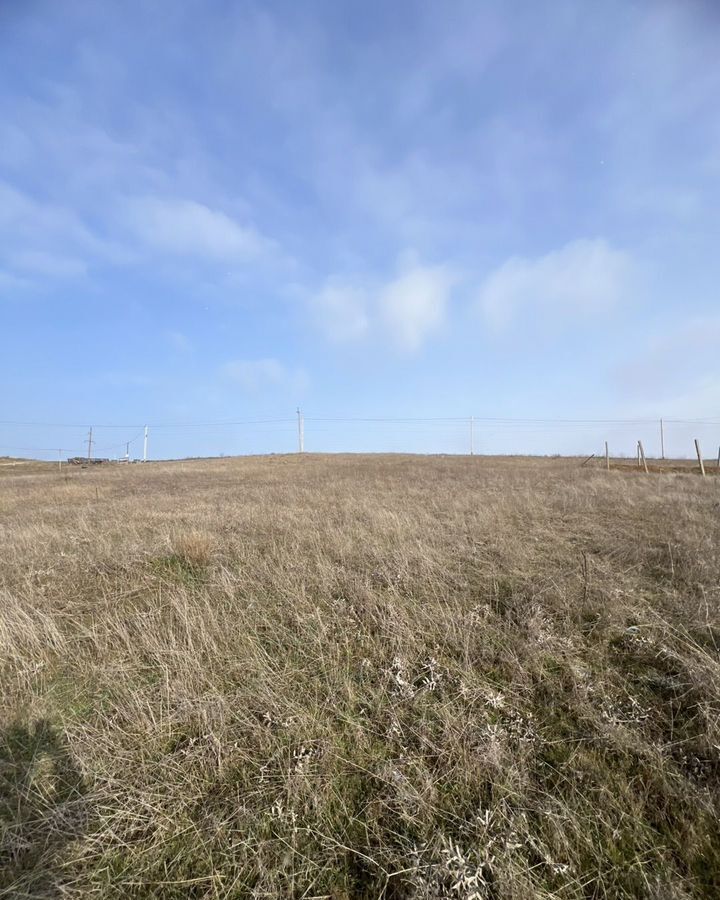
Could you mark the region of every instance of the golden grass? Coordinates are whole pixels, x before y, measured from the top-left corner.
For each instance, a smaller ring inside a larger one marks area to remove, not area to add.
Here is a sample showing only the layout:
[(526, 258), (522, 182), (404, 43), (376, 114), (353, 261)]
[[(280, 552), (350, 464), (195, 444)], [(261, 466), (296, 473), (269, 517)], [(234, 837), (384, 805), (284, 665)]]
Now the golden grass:
[(611, 472), (565, 460), (416, 457), (304, 456), (214, 460), (1, 475), (0, 489), (0, 897), (311, 898), (680, 898), (720, 896), (719, 790), (720, 786), (720, 481), (691, 474)]

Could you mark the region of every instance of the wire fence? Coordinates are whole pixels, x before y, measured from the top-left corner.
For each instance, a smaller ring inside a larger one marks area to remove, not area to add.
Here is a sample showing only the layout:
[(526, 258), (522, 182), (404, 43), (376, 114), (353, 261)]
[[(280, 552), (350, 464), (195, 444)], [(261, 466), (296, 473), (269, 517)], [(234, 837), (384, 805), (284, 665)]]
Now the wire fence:
[[(250, 418), (231, 421), (199, 422), (158, 422), (145, 425), (104, 423), (90, 427), (74, 423), (0, 422), (3, 433), (17, 437), (0, 448), (1, 456), (20, 456), (49, 460), (87, 456), (115, 459), (142, 459), (145, 455), (145, 434), (149, 435), (147, 458), (156, 459), (300, 452), (337, 452), (516, 455), (562, 455), (573, 456), (604, 455), (605, 441), (613, 458), (634, 457), (640, 440), (647, 458), (692, 458), (695, 454), (694, 440), (699, 440), (704, 458), (715, 459), (720, 451), (720, 418), (666, 419), (647, 418), (623, 419), (522, 418), (475, 416), (435, 417), (343, 417), (303, 415), (299, 410), (295, 416)], [(43, 436), (35, 443), (31, 436)]]

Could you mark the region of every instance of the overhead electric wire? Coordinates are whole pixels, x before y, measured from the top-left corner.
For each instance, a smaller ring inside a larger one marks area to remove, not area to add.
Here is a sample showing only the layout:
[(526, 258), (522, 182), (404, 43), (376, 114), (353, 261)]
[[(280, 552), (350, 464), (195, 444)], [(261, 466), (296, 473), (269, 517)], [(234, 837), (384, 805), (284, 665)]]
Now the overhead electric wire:
[[(315, 449), (331, 448), (341, 444), (350, 448), (378, 446), (435, 448), (446, 447), (453, 452), (469, 439), (470, 453), (498, 448), (496, 452), (507, 452), (508, 447), (573, 446), (603, 438), (620, 447), (628, 436), (648, 438), (659, 423), (662, 443), (664, 425), (668, 440), (696, 427), (695, 436), (704, 441), (712, 437), (706, 429), (720, 428), (720, 417), (676, 419), (662, 417), (612, 418), (572, 418), (493, 416), (303, 416), (298, 409), (298, 417), (263, 416), (229, 421), (201, 422), (161, 422), (143, 424), (93, 424), (90, 436), (94, 452), (107, 455), (147, 437), (147, 428), (160, 432), (159, 446), (223, 446), (225, 453), (242, 446), (245, 453), (251, 448), (272, 448), (277, 452), (286, 445), (296, 426), (302, 430), (302, 423), (310, 424), (312, 434), (318, 436)], [(88, 424), (0, 421), (0, 426), (73, 429), (87, 434)], [(11, 446), (0, 450), (31, 454), (70, 453), (67, 447), (21, 447)], [(117, 441), (110, 445), (96, 443), (103, 429), (123, 430), (132, 434), (129, 440)], [(63, 434), (59, 442), (75, 444), (74, 436)], [(172, 432), (186, 432), (186, 437), (172, 436)], [(89, 444), (87, 438), (76, 443)], [(473, 451), (473, 434), (477, 442)]]
[[(148, 427), (156, 429), (226, 427), (261, 424), (295, 422), (295, 418), (269, 419), (253, 419), (233, 421), (217, 422), (155, 423), (150, 422), (141, 424), (136, 423), (122, 424), (101, 424), (92, 426), (97, 430), (106, 429), (132, 429)], [(0, 426), (60, 428), (71, 428), (84, 429), (88, 427), (88, 423), (79, 424), (8, 421), (0, 421)]]
[(132, 438), (126, 441), (123, 441), (117, 444), (109, 445), (104, 445), (99, 447), (95, 446), (95, 452), (111, 450), (124, 447), (128, 445), (133, 443), (144, 436), (142, 430)]
[(2, 446), (0, 450), (7, 450), (25, 452), (51, 452), (55, 453), (62, 452), (69, 448), (60, 448), (56, 447), (52, 448), (19, 447)]
[[(373, 423), (402, 424), (436, 422), (441, 423), (460, 423), (467, 424), (471, 418), (476, 423), (487, 422), (497, 424), (526, 424), (569, 425), (580, 424), (584, 425), (607, 424), (650, 424), (657, 423), (658, 418), (614, 419), (587, 419), (486, 417), (476, 416), (395, 418), (389, 417), (315, 417), (305, 416), (305, 421), (353, 423)], [(675, 421), (665, 419), (666, 423)]]
[[(657, 423), (659, 417), (615, 418), (584, 418), (460, 416), (393, 417), (329, 416), (304, 416), (305, 421), (316, 422), (409, 424), (414, 423), (465, 423), (472, 418), (475, 423), (519, 424), (572, 425), (602, 425), (613, 424), (624, 425)], [(166, 422), (128, 423), (124, 424), (110, 423), (93, 425), (97, 430), (106, 429), (141, 429), (145, 427), (156, 429), (210, 428), (235, 427), (265, 424), (284, 424), (295, 423), (296, 419), (289, 417), (278, 418), (266, 417), (262, 418), (207, 422)], [(0, 421), (0, 426), (60, 428), (86, 428), (88, 423), (81, 424), (28, 421)], [(720, 425), (720, 418), (706, 417), (691, 419), (663, 418), (666, 424)]]

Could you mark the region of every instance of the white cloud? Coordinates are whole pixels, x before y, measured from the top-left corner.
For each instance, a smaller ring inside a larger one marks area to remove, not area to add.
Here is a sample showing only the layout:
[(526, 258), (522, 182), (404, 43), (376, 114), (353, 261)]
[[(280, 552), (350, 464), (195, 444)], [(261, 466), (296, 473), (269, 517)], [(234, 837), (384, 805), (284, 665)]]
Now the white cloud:
[[(680, 385), (664, 385), (653, 395), (648, 395), (640, 407), (642, 414), (681, 420), (711, 418), (717, 421), (720, 407), (720, 376), (715, 372), (707, 372), (701, 375), (684, 379)], [(695, 437), (699, 433), (693, 423), (687, 427), (690, 436), (695, 428)], [(718, 428), (715, 424), (712, 436), (714, 444), (718, 433)], [(671, 424), (668, 427), (671, 431), (677, 427)], [(689, 439), (688, 447), (692, 446)], [(635, 410), (638, 404), (635, 400)]]
[(115, 388), (146, 388), (157, 383), (157, 379), (150, 376), (141, 374), (124, 371), (110, 371), (98, 375), (101, 382)]
[(446, 267), (429, 267), (415, 266), (390, 283), (381, 291), (379, 299), (381, 316), (398, 346), (409, 351), (417, 350), (424, 341), (443, 324), (452, 286), (456, 279)]
[(11, 254), (8, 258), (8, 262), (16, 268), (28, 273), (53, 278), (68, 278), (81, 277), (87, 273), (87, 264), (84, 260), (71, 256), (65, 256), (54, 253), (35, 250), (24, 250)]
[[(720, 406), (720, 397), (717, 393), (719, 379), (718, 350), (720, 343), (720, 314), (691, 317), (675, 322), (662, 333), (645, 334), (637, 343), (633, 357), (615, 368), (613, 373), (615, 383), (625, 396), (630, 395), (644, 399), (658, 401), (660, 409), (675, 397), (680, 397), (678, 409), (686, 415), (689, 407), (702, 409), (705, 402), (705, 414), (710, 414)], [(694, 396), (694, 401), (688, 405), (687, 396)]]
[(274, 358), (263, 358), (255, 360), (236, 360), (226, 363), (223, 367), (223, 374), (237, 383), (245, 392), (254, 393), (271, 389), (283, 389), (287, 391), (299, 392), (307, 387), (308, 377), (304, 370), (300, 369), (289, 370), (281, 362)]
[(390, 281), (369, 286), (360, 280), (346, 282), (336, 278), (329, 279), (319, 293), (311, 299), (311, 305), (319, 325), (331, 339), (339, 341), (358, 340), (381, 330), (400, 350), (415, 351), (444, 323), (455, 275), (445, 266), (423, 266), (413, 261), (402, 270), (400, 275)]
[(603, 239), (574, 241), (544, 256), (532, 259), (515, 257), (508, 260), (488, 277), (480, 288), (479, 306), (491, 324), (499, 329), (524, 312), (542, 311), (547, 314), (555, 312), (585, 315), (604, 311), (624, 300), (631, 301), (636, 278), (636, 270), (631, 258), (624, 252), (613, 248)]
[(76, 277), (86, 273), (89, 261), (127, 262), (128, 254), (120, 246), (95, 234), (74, 210), (31, 197), (0, 181), (0, 255), (8, 267), (39, 279), (52, 279), (60, 277)]
[[(717, 424), (720, 407), (720, 372), (717, 349), (720, 344), (720, 314), (710, 313), (700, 316), (691, 316), (664, 322), (663, 331), (647, 332), (647, 327), (635, 338), (632, 356), (610, 369), (611, 384), (615, 391), (616, 401), (613, 415), (630, 418), (643, 417), (652, 423), (636, 434), (635, 439), (646, 436), (652, 452), (659, 452), (659, 419), (663, 417), (665, 450), (669, 456), (688, 457), (694, 455), (694, 439), (699, 438), (705, 456), (716, 456), (720, 431)], [(630, 436), (625, 428), (626, 448), (631, 448)]]
[(192, 343), (186, 335), (178, 331), (168, 331), (165, 336), (167, 340), (174, 349), (180, 352), (186, 352), (192, 349)]
[(312, 305), (319, 324), (331, 339), (339, 341), (358, 339), (366, 335), (370, 324), (367, 294), (361, 287), (330, 279), (317, 296), (312, 299)]
[[(720, 377), (716, 372), (703, 375), (693, 382), (682, 392), (670, 398), (665, 398), (662, 406), (658, 405), (661, 414), (680, 417), (714, 417), (716, 422), (720, 405)], [(714, 445), (717, 442), (718, 430), (716, 425), (712, 436)]]
[(141, 241), (158, 249), (177, 254), (188, 254), (198, 257), (229, 261), (256, 257), (269, 248), (270, 244), (254, 227), (240, 224), (223, 212), (194, 201), (146, 196), (128, 201), (125, 205), (124, 218), (127, 225)]
[(15, 297), (18, 294), (29, 289), (33, 286), (31, 282), (24, 278), (19, 277), (12, 273), (0, 270), (0, 297), (7, 298)]

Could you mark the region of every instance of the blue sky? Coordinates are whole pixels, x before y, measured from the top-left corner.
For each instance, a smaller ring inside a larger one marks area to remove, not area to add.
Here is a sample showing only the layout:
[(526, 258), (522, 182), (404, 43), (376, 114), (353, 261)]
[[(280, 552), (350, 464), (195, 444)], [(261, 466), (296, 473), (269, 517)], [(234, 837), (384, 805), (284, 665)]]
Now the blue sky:
[[(574, 0), (480, 2), (286, 2), (25, 0), (0, 4), (0, 372), (4, 387), (1, 420), (39, 425), (0, 425), (0, 455), (21, 447), (81, 449), (87, 427), (94, 425), (100, 451), (112, 455), (148, 421), (152, 427), (153, 456), (293, 450), (295, 407), (306, 411), (307, 449), (396, 449), (465, 452), (469, 436), (465, 422), (341, 423), (314, 419), (477, 417), (477, 450), (593, 451), (606, 436), (628, 454), (639, 436), (655, 451), (657, 426), (510, 424), (483, 422), (482, 418), (603, 419), (720, 418), (720, 7), (709, 1), (578, 3)], [(669, 450), (685, 454), (696, 431), (709, 446), (720, 442), (720, 426), (668, 425)], [(202, 429), (179, 425), (257, 420), (264, 424)]]

